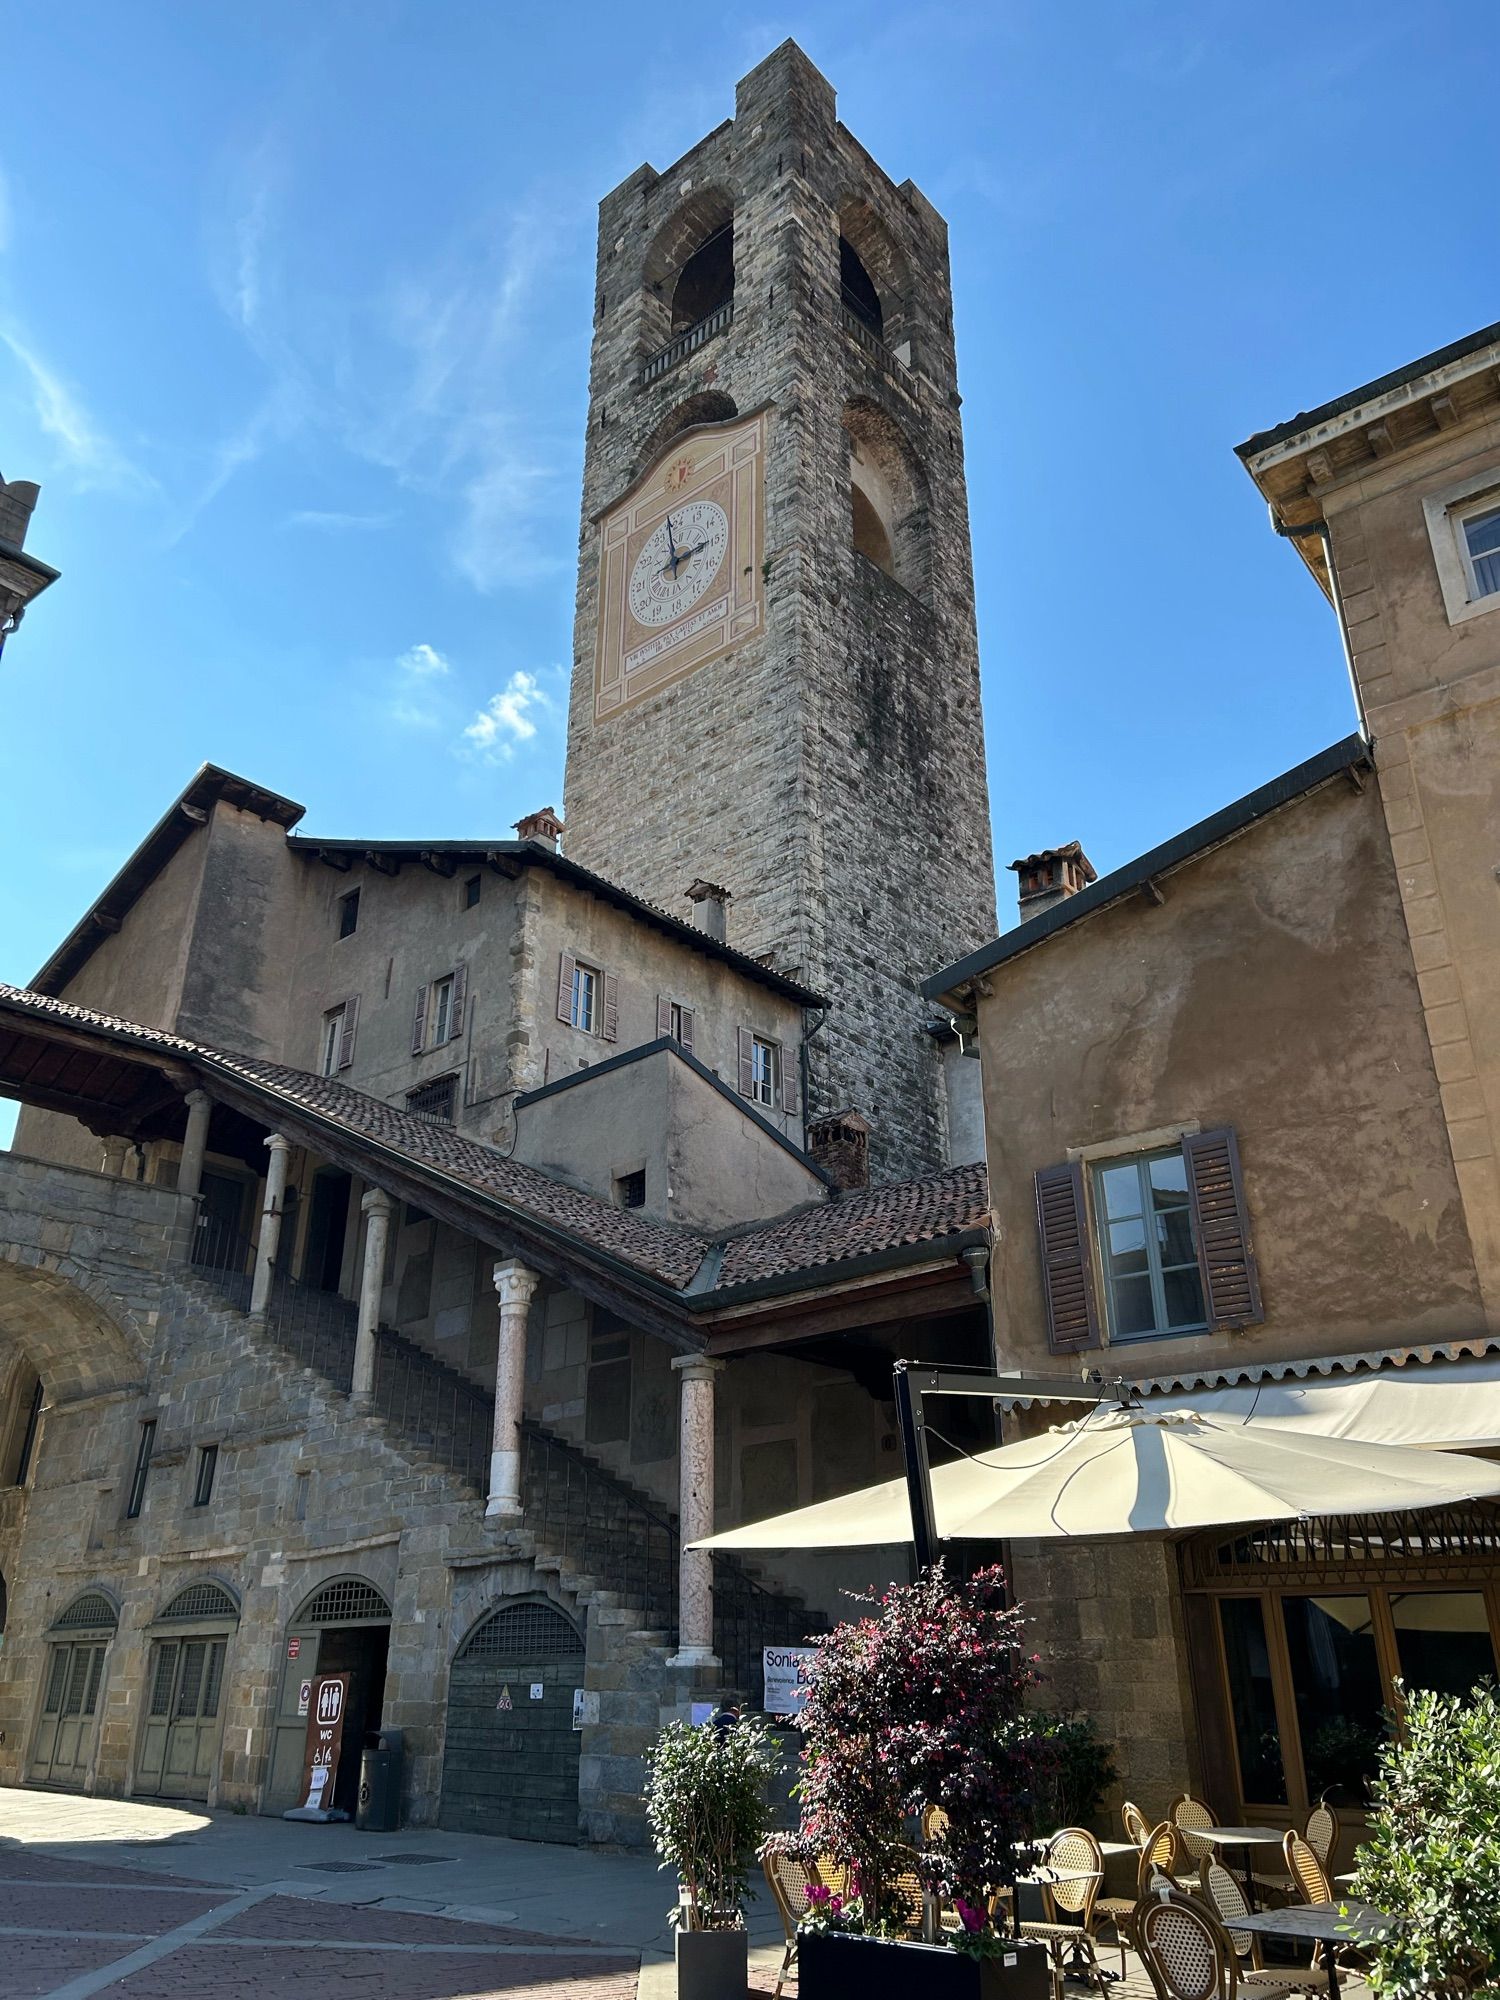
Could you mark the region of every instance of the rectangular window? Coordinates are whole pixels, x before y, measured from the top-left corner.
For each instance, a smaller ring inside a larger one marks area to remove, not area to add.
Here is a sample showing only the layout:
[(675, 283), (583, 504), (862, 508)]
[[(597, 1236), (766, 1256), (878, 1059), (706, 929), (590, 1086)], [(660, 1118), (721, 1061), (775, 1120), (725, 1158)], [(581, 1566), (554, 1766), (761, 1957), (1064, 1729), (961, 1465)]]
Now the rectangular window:
[(670, 1004), (670, 1035), (680, 1043), (690, 1048), (693, 1042), (692, 1010), (675, 1001)]
[(430, 1044), (435, 1047), (444, 1044), (450, 1038), (453, 1018), (453, 979), (450, 975), (433, 983), (428, 1017), (431, 1023)]
[(215, 1443), (199, 1448), (193, 1500), (194, 1507), (205, 1507), (210, 1503), (214, 1485), (219, 1446)]
[(12, 1483), (17, 1486), (25, 1485), (31, 1468), (42, 1409), (44, 1392), (41, 1380), (36, 1379), (29, 1399), (27, 1416), (16, 1458)]
[(347, 1006), (343, 1004), (330, 1010), (323, 1015), (319, 1063), (320, 1074), (326, 1077), (334, 1076), (339, 1070)]
[(354, 934), (357, 928), (360, 902), (360, 891), (356, 888), (338, 898), (338, 939), (346, 938)]
[(456, 1073), (428, 1081), (410, 1092), (406, 1096), (406, 1110), (433, 1122), (451, 1126), (454, 1121), (457, 1079)]
[(481, 901), (482, 877), (477, 873), (463, 880), (462, 889), (462, 907), (466, 909), (475, 907)]
[(599, 974), (585, 965), (575, 963), (572, 971), (570, 1019), (572, 1025), (587, 1034), (597, 1033)]
[(1193, 1232), (1187, 1163), (1181, 1148), (1098, 1165), (1093, 1172), (1094, 1220), (1103, 1275), (1111, 1340), (1125, 1341), (1204, 1328), (1207, 1323), (1202, 1277)]
[(1386, 1733), (1383, 1718), (1386, 1698), (1381, 1676), (1369, 1597), (1331, 1593), (1326, 1596), (1284, 1596), (1281, 1601), (1308, 1796), (1315, 1800), (1326, 1792), (1335, 1805), (1360, 1805), (1366, 1797), (1367, 1782), (1374, 1774)]
[(777, 1101), (780, 1050), (776, 1044), (758, 1036), (752, 1036), (750, 1057), (751, 1083), (749, 1094), (752, 1101), (767, 1107), (774, 1107)]
[(1288, 1799), (1263, 1601), (1257, 1598), (1223, 1598), (1219, 1611), (1243, 1801), (1266, 1805), (1285, 1805)]
[(141, 1513), (157, 1427), (157, 1419), (148, 1419), (141, 1422), (138, 1448), (126, 1508), (126, 1519), (137, 1519)]
[(646, 1171), (642, 1169), (618, 1177), (615, 1184), (618, 1203), (622, 1208), (640, 1208), (646, 1204)]
[(1468, 595), (1471, 602), (1500, 593), (1500, 509), (1491, 498), (1473, 511), (1461, 516), (1458, 523), (1461, 547), (1469, 587)]

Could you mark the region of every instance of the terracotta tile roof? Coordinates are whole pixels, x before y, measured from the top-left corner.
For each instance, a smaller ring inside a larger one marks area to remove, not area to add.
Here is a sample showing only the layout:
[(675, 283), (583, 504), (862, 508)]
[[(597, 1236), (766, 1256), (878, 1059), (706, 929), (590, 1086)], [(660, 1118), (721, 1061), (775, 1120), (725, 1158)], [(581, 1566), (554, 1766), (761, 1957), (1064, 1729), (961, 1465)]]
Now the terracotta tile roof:
[(260, 1086), (291, 1104), (332, 1120), (351, 1135), (367, 1138), (416, 1162), (428, 1164), (472, 1188), (680, 1289), (690, 1281), (709, 1248), (706, 1239), (679, 1225), (655, 1222), (570, 1186), (445, 1126), (388, 1104), (341, 1083), (256, 1058), (206, 1051), (212, 1066)]
[[(0, 1009), (70, 1022), (132, 1045), (189, 1058), (210, 1083), (214, 1071), (235, 1078), (262, 1097), (269, 1118), (276, 1100), (334, 1123), (349, 1135), (438, 1170), (476, 1194), (577, 1239), (581, 1245), (618, 1259), (677, 1291), (686, 1290), (712, 1247), (709, 1238), (682, 1225), (650, 1221), (502, 1155), (498, 1150), (336, 1081), (254, 1057), (237, 1055), (54, 998), (0, 983)], [(988, 1224), (988, 1187), (983, 1163), (846, 1195), (730, 1237), (712, 1287), (695, 1296), (704, 1303), (731, 1287), (802, 1273), (814, 1274), (867, 1255), (931, 1242)]]
[(987, 1171), (983, 1162), (954, 1168), (934, 1175), (859, 1191), (736, 1236), (728, 1242), (715, 1290), (801, 1271), (813, 1271), (877, 1252), (934, 1241), (965, 1230), (986, 1228), (989, 1219)]

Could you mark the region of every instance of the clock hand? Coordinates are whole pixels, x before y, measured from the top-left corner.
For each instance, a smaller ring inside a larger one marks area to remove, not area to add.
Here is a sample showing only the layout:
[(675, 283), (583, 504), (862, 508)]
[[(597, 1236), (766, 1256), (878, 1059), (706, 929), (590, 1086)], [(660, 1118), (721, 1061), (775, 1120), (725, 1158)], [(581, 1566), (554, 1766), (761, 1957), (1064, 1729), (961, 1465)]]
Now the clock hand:
[(674, 539), (671, 517), (669, 513), (666, 519), (666, 524), (669, 542), (670, 556), (669, 565), (663, 565), (664, 569), (670, 567), (675, 578), (679, 558)]

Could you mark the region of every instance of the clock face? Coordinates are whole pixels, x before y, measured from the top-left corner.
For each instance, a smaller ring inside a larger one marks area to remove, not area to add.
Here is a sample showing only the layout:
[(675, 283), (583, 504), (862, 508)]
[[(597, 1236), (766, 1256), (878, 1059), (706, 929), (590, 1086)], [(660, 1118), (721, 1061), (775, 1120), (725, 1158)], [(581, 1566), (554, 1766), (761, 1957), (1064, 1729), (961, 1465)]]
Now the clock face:
[(661, 627), (680, 617), (703, 597), (720, 571), (729, 543), (731, 524), (723, 508), (711, 499), (686, 500), (663, 519), (641, 546), (629, 575), (628, 600), (631, 615), (640, 626)]

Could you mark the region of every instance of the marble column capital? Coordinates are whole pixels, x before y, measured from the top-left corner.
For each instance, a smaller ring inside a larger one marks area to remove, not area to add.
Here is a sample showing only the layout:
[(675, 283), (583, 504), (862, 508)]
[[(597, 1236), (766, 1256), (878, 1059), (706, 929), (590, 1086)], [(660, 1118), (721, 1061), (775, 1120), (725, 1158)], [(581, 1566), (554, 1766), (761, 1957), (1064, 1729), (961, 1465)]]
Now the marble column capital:
[(695, 1381), (710, 1381), (727, 1366), (724, 1358), (698, 1354), (672, 1356), (671, 1365), (684, 1382)]
[(540, 1283), (540, 1275), (518, 1259), (497, 1261), (493, 1268), (493, 1281), (502, 1312), (529, 1305)]
[(394, 1214), (396, 1205), (393, 1197), (380, 1188), (370, 1188), (361, 1196), (361, 1212), (368, 1216), (382, 1216), (389, 1218)]

